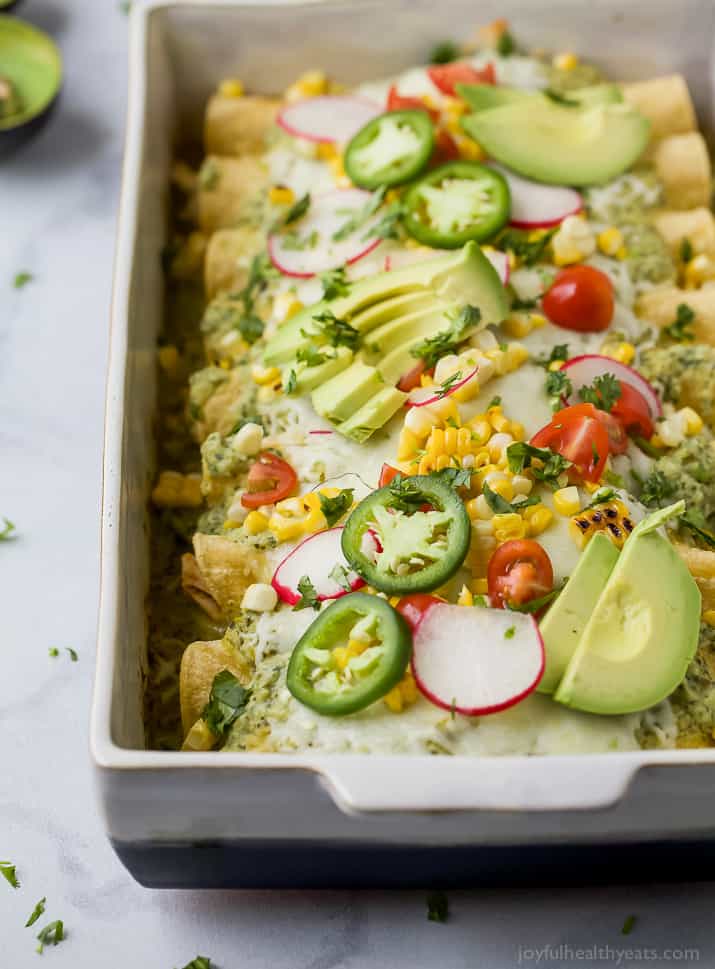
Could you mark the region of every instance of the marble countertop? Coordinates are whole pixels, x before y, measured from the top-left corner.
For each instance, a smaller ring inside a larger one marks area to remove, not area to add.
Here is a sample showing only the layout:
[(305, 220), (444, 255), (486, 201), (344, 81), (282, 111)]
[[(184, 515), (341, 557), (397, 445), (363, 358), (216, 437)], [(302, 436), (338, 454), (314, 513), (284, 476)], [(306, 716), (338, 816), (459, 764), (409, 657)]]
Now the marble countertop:
[[(63, 969), (169, 969), (186, 965), (197, 953), (211, 957), (218, 969), (435, 969), (505, 969), (512, 966), (672, 965), (666, 948), (697, 947), (702, 966), (715, 963), (715, 940), (711, 928), (715, 889), (708, 884), (584, 889), (453, 892), (450, 896), (451, 918), (446, 926), (427, 921), (423, 892), (162, 892), (143, 889), (123, 870), (104, 837), (92, 783), (87, 744), (97, 605), (102, 421), (110, 291), (124, 119), (127, 21), (117, 0), (27, 0), (19, 12), (56, 36), (68, 64), (65, 91), (53, 120), (28, 149), (0, 164), (0, 514), (16, 522), (17, 539), (0, 545), (0, 601), (2, 608), (0, 699), (0, 858), (15, 862), (22, 888), (15, 891), (0, 878), (0, 967), (16, 969), (46, 964)], [(59, 917), (65, 921), (67, 941), (36, 956), (34, 930), (23, 926), (37, 899), (47, 896), (46, 913), (35, 928)], [(657, 950), (647, 962), (616, 955), (623, 948)], [(623, 937), (621, 927), (630, 913), (639, 916), (632, 934)], [(15, 290), (12, 280), (19, 271), (33, 274), (27, 286)], [(609, 945), (608, 952), (577, 955), (576, 949)], [(66, 647), (79, 653), (74, 663)]]

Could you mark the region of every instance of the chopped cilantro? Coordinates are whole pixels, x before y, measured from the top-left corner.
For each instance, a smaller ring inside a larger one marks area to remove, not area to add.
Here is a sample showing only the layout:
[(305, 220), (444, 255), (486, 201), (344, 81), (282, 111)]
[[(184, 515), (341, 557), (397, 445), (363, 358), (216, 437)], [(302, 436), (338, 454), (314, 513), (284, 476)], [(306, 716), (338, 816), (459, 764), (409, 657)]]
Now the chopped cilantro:
[(502, 405), (501, 404), (502, 400), (501, 396), (497, 395), (491, 399), (488, 405), (488, 409)]
[(467, 304), (451, 319), (449, 328), (439, 332), (433, 337), (425, 339), (410, 350), (410, 354), (414, 357), (424, 361), (426, 370), (430, 369), (445, 355), (456, 352), (466, 337), (468, 331), (478, 325), (481, 317), (480, 311), (477, 307)]
[(250, 313), (242, 317), (238, 323), (238, 328), (241, 335), (249, 344), (255, 343), (262, 335), (264, 331), (264, 322), (254, 314)]
[(432, 475), (449, 484), (452, 488), (456, 489), (460, 487), (469, 487), (471, 483), (472, 473), (472, 469), (464, 468), (448, 467), (436, 472), (432, 472)]
[(637, 921), (637, 916), (630, 914), (625, 920), (622, 927), (621, 932), (622, 935), (628, 935), (632, 932), (635, 925)]
[(693, 257), (693, 247), (689, 237), (684, 237), (681, 241), (679, 249), (679, 257), (682, 263), (688, 263)]
[(504, 634), (504, 638), (508, 640), (514, 638), (516, 631), (516, 626), (511, 626), (505, 630)]
[(310, 344), (306, 346), (299, 348), (296, 354), (296, 361), (305, 363), (308, 367), (312, 367), (320, 365), (328, 359), (327, 355), (321, 352), (314, 345)]
[(45, 911), (46, 897), (42, 897), (36, 904), (25, 925), (25, 927), (29, 927), (33, 925)]
[(693, 533), (702, 543), (710, 548), (715, 548), (715, 535), (706, 528), (707, 523), (703, 515), (696, 508), (688, 511), (680, 517), (680, 524)]
[(558, 227), (547, 231), (541, 236), (535, 239), (529, 239), (530, 233), (523, 230), (509, 229), (503, 232), (497, 243), (499, 248), (503, 250), (511, 250), (524, 266), (531, 266), (540, 260)]
[(563, 406), (563, 399), (569, 397), (573, 391), (572, 383), (564, 370), (547, 370), (545, 384), (545, 390), (548, 397), (551, 410), (555, 412)]
[(58, 656), (59, 656), (59, 649), (55, 647), (50, 647), (48, 651), (50, 657), (54, 658)]
[(572, 98), (567, 97), (557, 91), (550, 89), (546, 89), (543, 93), (552, 101), (562, 106), (571, 108), (575, 107), (579, 107), (579, 102)]
[(569, 349), (568, 344), (560, 344), (553, 347), (548, 357), (536, 358), (534, 362), (538, 365), (548, 369), (554, 362), (565, 362), (569, 357)]
[(488, 482), (485, 481), (483, 487), (483, 494), (487, 503), (492, 511), (496, 514), (504, 514), (517, 513), (524, 508), (532, 506), (541, 502), (540, 497), (535, 495), (525, 497), (520, 501), (510, 502), (489, 486)]
[(436, 396), (440, 399), (449, 394), (462, 379), (462, 371), (458, 370), (443, 381), (435, 392)]
[(445, 64), (457, 60), (460, 55), (460, 51), (458, 45), (451, 41), (445, 41), (436, 45), (430, 54), (429, 63), (434, 64)]
[(436, 891), (429, 894), (427, 898), (427, 917), (429, 921), (444, 923), (448, 920), (449, 914), (449, 904), (448, 899), (445, 893), (440, 891)]
[(284, 389), (284, 392), (288, 395), (295, 393), (297, 385), (297, 378), (295, 370), (291, 369), (288, 374)]
[[(514, 473), (520, 472), (526, 468), (530, 469), (535, 478), (550, 485), (556, 484), (558, 477), (571, 466), (572, 462), (548, 448), (539, 448), (525, 442), (515, 442), (507, 447), (507, 458), (510, 470)], [(534, 460), (540, 462), (535, 465)]]
[(210, 693), (209, 701), (204, 708), (201, 715), (208, 728), (219, 737), (223, 736), (245, 708), (251, 696), (251, 690), (243, 687), (235, 676), (229, 670), (225, 669), (217, 673), (213, 680)]
[(323, 334), (333, 347), (346, 346), (352, 349), (356, 349), (359, 341), (359, 332), (346, 321), (338, 318), (329, 310), (325, 310), (313, 316), (313, 320), (318, 323)]
[(581, 400), (586, 403), (590, 403), (600, 410), (610, 412), (622, 394), (621, 383), (612, 373), (605, 373), (595, 378), (592, 385), (581, 387), (578, 392)]
[(407, 513), (417, 512), (425, 502), (425, 497), (422, 491), (414, 483), (411, 478), (398, 474), (393, 478), (388, 487), (390, 493), (389, 506)]
[(7, 541), (11, 540), (15, 537), (16, 525), (8, 519), (3, 517), (4, 527), (0, 531), (0, 541)]
[(342, 589), (347, 592), (352, 592), (352, 586), (349, 577), (349, 573), (347, 569), (344, 565), (337, 563), (328, 574), (331, 579)]
[(301, 236), (295, 232), (287, 232), (282, 235), (282, 243), (285, 249), (292, 251), (304, 251), (307, 249), (315, 249), (319, 242), (319, 234), (317, 230), (314, 230), (307, 235)]
[(618, 495), (614, 488), (604, 488), (596, 492), (591, 502), (582, 508), (580, 513), (582, 513), (601, 504), (610, 502), (619, 496)]
[(37, 952), (42, 954), (44, 946), (51, 944), (55, 946), (65, 939), (64, 930), (64, 925), (62, 920), (55, 920), (47, 925), (38, 933), (37, 937), (39, 944), (37, 948)]
[(695, 318), (695, 313), (691, 307), (685, 303), (681, 303), (677, 306), (676, 315), (676, 319), (670, 324), (663, 328), (663, 332), (672, 339), (677, 342), (692, 342), (696, 338), (692, 328)]
[(310, 193), (306, 193), (289, 208), (283, 219), (283, 225), (290, 225), (300, 220), (307, 212), (311, 203), (311, 197)]
[(540, 597), (532, 599), (524, 603), (507, 602), (507, 608), (512, 611), (531, 614), (537, 613), (559, 595), (564, 586), (562, 585)]
[(523, 299), (516, 297), (512, 300), (511, 309), (513, 311), (526, 311), (531, 310), (537, 307), (538, 303), (537, 299)]
[(298, 589), (300, 597), (293, 607), (293, 611), (299, 611), (306, 608), (311, 608), (318, 610), (320, 606), (316, 590), (309, 577), (305, 575), (298, 581)]
[(332, 527), (348, 510), (352, 506), (354, 495), (354, 489), (351, 488), (341, 489), (336, 497), (329, 497), (323, 494), (319, 494), (320, 506), (322, 512), (326, 520), (328, 527)]
[(473, 607), (481, 607), (483, 608), (487, 606), (487, 601), (485, 596), (481, 594), (473, 596)]
[(676, 486), (660, 469), (653, 469), (644, 480), (639, 480), (641, 487), (640, 501), (647, 506), (660, 505), (673, 496), (676, 491)]
[(182, 968), (184, 969), (213, 969), (210, 958), (201, 956), (198, 956)]
[(65, 648), (68, 653), (70, 657), (72, 662), (78, 662), (78, 654), (76, 650), (70, 647)]
[(503, 57), (508, 57), (516, 51), (516, 45), (513, 36), (508, 30), (504, 30), (499, 37), (496, 46), (496, 50), (499, 55)]
[(35, 278), (31, 273), (25, 271), (21, 271), (14, 276), (13, 283), (13, 287), (16, 289), (22, 289)]
[(607, 468), (604, 471), (603, 477), (609, 484), (618, 488), (625, 489), (626, 485), (624, 478), (622, 476), (611, 469)]
[(403, 202), (398, 199), (387, 206), (382, 213), (380, 218), (365, 234), (362, 238), (362, 241), (366, 241), (371, 238), (388, 239), (399, 239), (402, 220), (405, 213), (405, 206)]
[(323, 287), (323, 299), (330, 300), (346, 296), (349, 292), (350, 284), (346, 277), (346, 270), (344, 266), (341, 266), (328, 271), (320, 275), (320, 281)]
[(343, 241), (355, 232), (362, 228), (371, 217), (378, 210), (384, 199), (386, 191), (384, 186), (375, 192), (362, 208), (355, 210), (350, 210), (351, 213), (349, 217), (332, 235), (332, 240), (335, 242)]
[(0, 873), (13, 888), (19, 888), (20, 884), (17, 878), (16, 871), (16, 866), (12, 863), (8, 861), (0, 861)]

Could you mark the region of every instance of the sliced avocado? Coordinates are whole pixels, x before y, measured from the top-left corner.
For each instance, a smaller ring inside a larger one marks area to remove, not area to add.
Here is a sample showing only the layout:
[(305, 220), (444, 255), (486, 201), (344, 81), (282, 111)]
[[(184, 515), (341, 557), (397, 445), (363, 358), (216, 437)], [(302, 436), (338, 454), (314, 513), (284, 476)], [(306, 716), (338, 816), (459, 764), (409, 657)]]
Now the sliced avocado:
[(490, 156), (522, 175), (546, 183), (582, 186), (606, 182), (628, 169), (642, 154), (648, 142), (650, 126), (648, 121), (634, 109), (624, 104), (603, 104), (586, 108), (559, 104), (545, 97), (527, 99), (462, 118), (461, 124), (465, 131), (479, 143)]
[(345, 436), (359, 443), (363, 443), (377, 430), (383, 426), (404, 404), (408, 396), (393, 387), (385, 387), (372, 397), (356, 412), (346, 421), (338, 426), (338, 431)]
[(431, 308), (414, 313), (410, 313), (384, 324), (370, 333), (364, 344), (363, 355), (368, 362), (378, 364), (381, 359), (392, 350), (403, 345), (413, 346), (425, 338), (450, 328), (450, 319), (445, 314), (451, 311), (459, 311), (456, 305), (433, 300)]
[(384, 388), (384, 381), (375, 367), (367, 365), (358, 359), (346, 369), (315, 389), (312, 394), (311, 399), (314, 408), (319, 415), (336, 423), (346, 421), (373, 396)]
[(669, 541), (656, 530), (672, 514), (682, 513), (685, 506), (681, 503), (653, 514), (638, 525), (626, 543), (586, 626), (554, 697), (560, 703), (587, 712), (611, 715), (620, 715), (647, 709), (667, 697), (682, 680), (697, 648), (699, 633), (701, 598), (699, 590), (684, 561)]
[[(489, 110), (511, 104), (537, 99), (543, 99), (549, 96), (539, 92), (530, 92), (522, 89), (484, 84), (457, 84), (456, 90), (475, 112)], [(568, 93), (567, 100), (575, 101), (582, 106), (623, 102), (623, 95), (617, 84), (599, 84), (581, 88)]]
[(285, 388), (291, 369), (295, 375), (293, 394), (299, 395), (308, 393), (348, 367), (354, 358), (352, 350), (341, 345), (331, 352), (335, 355), (317, 365), (309, 366), (304, 362), (297, 363), (293, 368), (289, 367), (285, 369), (283, 383)]
[(381, 301), (353, 316), (350, 321), (352, 326), (362, 333), (366, 333), (392, 320), (400, 318), (404, 315), (428, 308), (434, 303), (435, 297), (430, 291), (418, 289)]
[(461, 249), (399, 269), (376, 274), (352, 283), (346, 296), (329, 301), (322, 301), (302, 310), (279, 328), (265, 350), (264, 359), (266, 365), (285, 364), (295, 357), (297, 350), (311, 343), (311, 333), (319, 333), (313, 317), (327, 310), (356, 327), (362, 336), (384, 321), (381, 312), (365, 313), (367, 309), (397, 297), (413, 293), (479, 307), (481, 314), (481, 326), (499, 322), (507, 315), (508, 308), (504, 289), (497, 274), (476, 243), (469, 243)]
[(575, 651), (581, 636), (619, 556), (618, 550), (605, 534), (597, 532), (587, 545), (566, 585), (539, 625), (546, 653), (546, 665), (544, 674), (537, 688), (539, 692), (551, 694), (557, 688), (565, 670)]

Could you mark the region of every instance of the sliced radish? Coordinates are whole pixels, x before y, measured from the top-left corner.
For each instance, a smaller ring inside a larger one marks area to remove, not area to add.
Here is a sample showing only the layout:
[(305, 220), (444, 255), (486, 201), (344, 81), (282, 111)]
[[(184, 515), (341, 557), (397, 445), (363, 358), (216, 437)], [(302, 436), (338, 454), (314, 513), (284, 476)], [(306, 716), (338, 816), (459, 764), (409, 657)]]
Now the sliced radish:
[(569, 187), (548, 185), (526, 179), (492, 162), (491, 166), (500, 172), (508, 183), (511, 196), (511, 210), (510, 225), (527, 229), (552, 227), (559, 224), (567, 217), (582, 211), (584, 204), (580, 193)]
[(450, 396), (463, 387), (470, 381), (477, 377), (479, 370), (479, 366), (475, 366), (467, 375), (456, 381), (443, 391), (438, 388), (432, 387), (418, 388), (411, 393), (406, 404), (411, 407), (422, 407), (433, 404)]
[(365, 98), (352, 96), (333, 96), (329, 95), (303, 99), (289, 104), (280, 111), (276, 119), (279, 126), (293, 136), (316, 142), (332, 142), (343, 143), (348, 141), (373, 118), (382, 113), (383, 109), (380, 105)]
[(575, 357), (565, 362), (561, 369), (567, 373), (574, 391), (567, 403), (576, 403), (580, 401), (578, 391), (583, 387), (592, 385), (595, 378), (610, 373), (620, 381), (632, 387), (646, 400), (653, 421), (662, 415), (662, 406), (657, 393), (650, 383), (634, 369), (609, 357), (602, 355), (591, 354)]
[[(285, 275), (301, 278), (308, 278), (322, 272), (347, 264), (352, 264), (374, 250), (382, 241), (378, 238), (365, 238), (380, 216), (376, 214), (363, 221), (344, 239), (335, 242), (333, 235), (344, 227), (348, 220), (363, 211), (370, 201), (371, 193), (352, 188), (333, 191), (314, 197), (307, 213), (290, 232), (272, 234), (268, 241), (269, 255), (274, 265)], [(299, 241), (298, 248), (295, 244), (296, 235)]]
[(338, 566), (342, 566), (346, 571), (346, 576), (352, 592), (365, 585), (364, 580), (350, 569), (348, 564), (342, 553), (341, 542), (343, 525), (310, 535), (288, 554), (275, 571), (271, 583), (281, 600), (294, 605), (302, 598), (297, 585), (303, 577), (308, 576), (315, 589), (319, 601), (339, 598), (348, 592), (329, 574)]
[(414, 632), (412, 670), (418, 688), (429, 700), (441, 708), (472, 716), (494, 713), (516, 704), (535, 689), (543, 674), (545, 661), (544, 647), (537, 622), (532, 616), (498, 609), (456, 606), (439, 602), (429, 608)]
[(490, 262), (498, 274), (503, 285), (506, 285), (509, 279), (510, 272), (509, 261), (506, 253), (496, 249), (488, 248), (483, 250), (483, 253)]

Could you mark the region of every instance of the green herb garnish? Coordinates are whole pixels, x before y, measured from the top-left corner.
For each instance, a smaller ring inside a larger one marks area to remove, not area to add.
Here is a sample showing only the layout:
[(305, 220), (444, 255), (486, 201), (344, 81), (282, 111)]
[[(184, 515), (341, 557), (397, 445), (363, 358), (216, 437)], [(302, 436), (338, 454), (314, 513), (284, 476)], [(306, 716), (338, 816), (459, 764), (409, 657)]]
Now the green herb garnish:
[(329, 300), (343, 297), (349, 294), (350, 284), (346, 277), (346, 270), (344, 266), (341, 266), (328, 271), (320, 275), (320, 280), (323, 287), (323, 299)]
[(318, 366), (328, 359), (327, 355), (318, 350), (314, 345), (310, 344), (300, 348), (296, 351), (296, 361), (304, 363), (309, 367)]
[(444, 64), (452, 62), (458, 59), (460, 55), (460, 49), (453, 41), (445, 41), (436, 45), (430, 54), (429, 63), (434, 64)]
[(57, 920), (48, 924), (41, 930), (37, 936), (39, 943), (37, 950), (38, 954), (42, 954), (45, 945), (51, 944), (56, 946), (65, 938), (63, 920)]
[(384, 199), (387, 189), (383, 186), (376, 191), (362, 208), (352, 211), (347, 221), (335, 231), (332, 236), (332, 240), (336, 242), (343, 241), (355, 232), (362, 228), (371, 217), (378, 210)]
[(511, 626), (505, 630), (504, 634), (504, 638), (508, 640), (514, 638), (516, 631), (516, 626)]
[(16, 526), (8, 519), (3, 517), (4, 527), (0, 531), (0, 541), (9, 541), (15, 538)]
[(12, 863), (8, 861), (0, 861), (0, 873), (13, 888), (19, 888), (20, 884), (17, 878), (16, 871), (16, 866)]
[(344, 565), (337, 563), (328, 574), (331, 579), (341, 588), (348, 593), (352, 591), (352, 586), (349, 577), (349, 573), (347, 569)]
[(209, 700), (202, 712), (201, 717), (213, 734), (219, 737), (223, 736), (246, 707), (251, 695), (251, 690), (243, 687), (235, 676), (229, 670), (225, 669), (217, 673), (213, 680)]
[(637, 475), (633, 475), (642, 488), (640, 496), (641, 502), (647, 506), (660, 505), (674, 495), (677, 489), (675, 484), (660, 469), (653, 469), (645, 479), (639, 479)]
[(715, 535), (706, 528), (707, 523), (703, 515), (696, 508), (688, 511), (680, 517), (680, 524), (690, 531), (705, 545), (710, 548), (715, 548)]
[(577, 100), (567, 97), (559, 92), (552, 89), (547, 89), (543, 92), (545, 96), (554, 102), (562, 106), (572, 108), (581, 106)]
[(295, 393), (297, 385), (297, 376), (295, 370), (291, 369), (288, 374), (288, 376), (284, 388), (284, 392), (288, 395)]
[(676, 319), (670, 324), (663, 328), (663, 332), (672, 339), (677, 342), (692, 342), (696, 338), (692, 328), (695, 318), (695, 313), (691, 307), (685, 303), (681, 303), (677, 306), (676, 315)]
[(619, 496), (613, 488), (605, 488), (596, 492), (591, 502), (582, 508), (579, 513), (580, 514), (596, 506), (610, 502)]
[(502, 405), (501, 404), (502, 400), (501, 396), (497, 395), (491, 399), (488, 405), (488, 409)]
[(389, 506), (407, 513), (418, 511), (425, 502), (425, 497), (423, 493), (414, 483), (411, 478), (398, 474), (393, 479), (388, 486), (390, 494)]
[(45, 911), (46, 897), (42, 897), (36, 904), (25, 925), (25, 927), (29, 927), (33, 925)]
[(238, 323), (238, 330), (247, 343), (252, 344), (256, 342), (262, 335), (264, 331), (264, 323), (260, 318), (252, 314), (247, 314), (240, 319)]
[(366, 241), (371, 238), (390, 239), (395, 240), (400, 238), (401, 234), (400, 230), (402, 225), (402, 220), (405, 213), (405, 204), (399, 199), (391, 203), (385, 208), (378, 221), (365, 234), (362, 238), (362, 241)]
[(472, 473), (472, 469), (464, 468), (448, 467), (436, 472), (431, 472), (432, 475), (439, 478), (449, 484), (452, 488), (456, 489), (460, 487), (469, 487), (471, 483)]
[(535, 495), (525, 496), (519, 501), (510, 502), (489, 486), (485, 480), (482, 492), (489, 507), (496, 514), (506, 514), (517, 513), (523, 509), (532, 506), (541, 502), (540, 497)]
[(546, 374), (545, 387), (545, 391), (548, 397), (551, 410), (555, 412), (563, 406), (563, 399), (568, 397), (574, 392), (571, 381), (564, 370), (548, 370)]
[(182, 968), (184, 969), (212, 969), (212, 965), (209, 957), (198, 956)]
[(449, 394), (462, 379), (462, 371), (458, 370), (443, 381), (435, 392), (436, 397), (440, 399)]
[(316, 248), (319, 242), (319, 234), (317, 230), (314, 230), (307, 235), (301, 237), (297, 232), (287, 232), (282, 235), (282, 243), (285, 249), (291, 251), (303, 251)]
[(681, 241), (679, 249), (679, 257), (681, 262), (685, 263), (690, 262), (694, 255), (692, 243), (688, 237), (684, 237)]
[(289, 208), (282, 221), (284, 226), (290, 225), (300, 220), (307, 212), (311, 203), (311, 197), (310, 193), (306, 193)]
[(523, 613), (533, 614), (538, 612), (558, 596), (563, 589), (565, 583), (540, 597), (532, 599), (524, 603), (507, 602), (507, 608), (512, 611)]
[[(346, 346), (352, 349), (356, 349), (359, 341), (359, 332), (346, 321), (338, 318), (329, 310), (325, 310), (313, 316), (313, 320), (318, 323), (322, 333), (333, 347)], [(312, 334), (306, 334), (309, 338)]]
[[(530, 469), (535, 478), (552, 486), (556, 484), (558, 477), (572, 465), (571, 461), (548, 448), (539, 448), (525, 442), (515, 442), (507, 447), (507, 459), (510, 470), (514, 473), (520, 472), (526, 468)], [(534, 464), (534, 460), (538, 461), (538, 464)]]
[(568, 344), (560, 344), (553, 347), (548, 357), (536, 358), (534, 362), (538, 365), (548, 369), (554, 362), (565, 362), (569, 357), (569, 349)]
[(512, 300), (511, 307), (511, 311), (528, 311), (536, 308), (538, 304), (537, 299), (523, 299), (516, 297)]
[(50, 647), (48, 651), (50, 657), (54, 658), (58, 656), (59, 656), (59, 649), (55, 647)]
[(306, 608), (312, 608), (317, 610), (321, 607), (317, 596), (317, 592), (313, 584), (308, 576), (304, 574), (298, 582), (298, 589), (300, 597), (293, 607), (293, 611), (299, 611)]
[(578, 392), (580, 398), (583, 402), (593, 404), (596, 408), (610, 413), (613, 407), (620, 398), (622, 393), (620, 381), (611, 373), (605, 373), (595, 378), (592, 385), (581, 387)]
[(624, 922), (621, 931), (621, 935), (629, 935), (632, 931), (637, 921), (637, 916), (632, 914), (627, 917)]
[(429, 921), (444, 923), (448, 920), (449, 914), (449, 903), (445, 892), (437, 891), (429, 894), (427, 898), (427, 917)]
[(516, 45), (513, 36), (507, 29), (500, 34), (496, 46), (496, 50), (499, 55), (503, 57), (509, 57), (516, 51)]
[(319, 494), (320, 506), (322, 512), (326, 520), (328, 527), (332, 527), (348, 510), (352, 505), (354, 497), (354, 489), (351, 488), (341, 489), (336, 497), (329, 497), (323, 494)]
[(426, 370), (431, 369), (444, 356), (457, 351), (460, 345), (464, 340), (468, 331), (478, 325), (481, 318), (481, 312), (477, 307), (467, 304), (460, 311), (451, 321), (449, 328), (438, 333), (433, 337), (425, 339), (410, 350), (410, 354), (414, 357), (424, 361)]
[(611, 469), (607, 468), (604, 470), (603, 477), (607, 482), (607, 483), (618, 488), (625, 489), (626, 483), (623, 477)]
[(35, 278), (31, 273), (25, 271), (21, 271), (14, 276), (13, 283), (13, 287), (16, 289), (22, 289)]
[(511, 250), (518, 259), (526, 266), (532, 266), (542, 257), (548, 245), (559, 227), (546, 231), (540, 238), (530, 240), (528, 231), (514, 229), (507, 229), (498, 240), (499, 249)]

